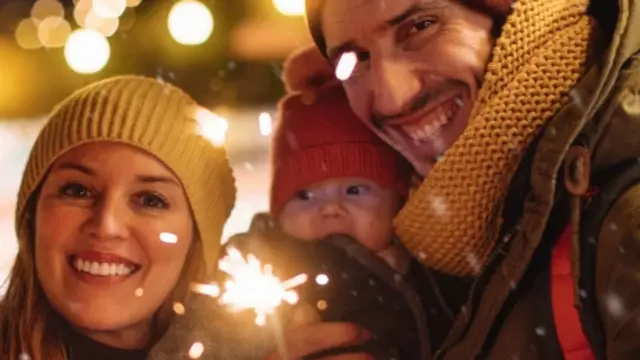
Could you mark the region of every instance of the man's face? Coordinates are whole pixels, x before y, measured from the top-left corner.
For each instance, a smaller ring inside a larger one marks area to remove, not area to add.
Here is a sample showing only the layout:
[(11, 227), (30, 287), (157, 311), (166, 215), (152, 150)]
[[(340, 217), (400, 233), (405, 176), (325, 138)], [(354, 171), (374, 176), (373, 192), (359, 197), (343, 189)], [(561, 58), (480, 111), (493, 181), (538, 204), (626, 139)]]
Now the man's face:
[(343, 55), (352, 52), (357, 55), (358, 62), (350, 77), (343, 83), (351, 105), (356, 114), (384, 140), (405, 156), (420, 174), (426, 175), (438, 159), (454, 142), (466, 128), (491, 52), (494, 40), (491, 35), (493, 20), (487, 15), (472, 9), (454, 0), (326, 0), (321, 21), (329, 58), (336, 67)]

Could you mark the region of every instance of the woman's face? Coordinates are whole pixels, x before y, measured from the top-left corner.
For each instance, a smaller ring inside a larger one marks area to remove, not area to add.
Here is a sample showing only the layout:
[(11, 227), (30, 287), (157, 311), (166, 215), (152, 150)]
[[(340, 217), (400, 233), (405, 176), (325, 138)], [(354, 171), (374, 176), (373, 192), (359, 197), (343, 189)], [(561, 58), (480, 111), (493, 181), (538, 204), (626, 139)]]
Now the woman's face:
[(157, 159), (145, 152), (122, 144), (100, 142), (80, 146), (66, 153), (55, 162), (44, 181), (37, 203), (35, 219), (35, 258), (37, 274), (45, 294), (52, 306), (77, 329), (98, 341), (121, 348), (143, 347), (148, 340), (153, 316), (177, 283), (194, 235), (193, 221), (186, 196), (177, 178)]

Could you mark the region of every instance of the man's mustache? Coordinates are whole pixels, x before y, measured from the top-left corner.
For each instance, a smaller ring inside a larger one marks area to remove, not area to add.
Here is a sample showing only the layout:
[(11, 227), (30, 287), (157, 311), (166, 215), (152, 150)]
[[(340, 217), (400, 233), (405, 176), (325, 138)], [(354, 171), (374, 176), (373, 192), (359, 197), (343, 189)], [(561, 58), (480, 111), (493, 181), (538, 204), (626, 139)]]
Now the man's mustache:
[(449, 91), (453, 87), (447, 84), (443, 84), (443, 85), (431, 90), (419, 94), (412, 99), (409, 105), (406, 109), (399, 113), (391, 115), (378, 114), (374, 112), (371, 118), (372, 124), (379, 130), (381, 130), (385, 122), (405, 117), (421, 110), (434, 100), (440, 99), (441, 95)]

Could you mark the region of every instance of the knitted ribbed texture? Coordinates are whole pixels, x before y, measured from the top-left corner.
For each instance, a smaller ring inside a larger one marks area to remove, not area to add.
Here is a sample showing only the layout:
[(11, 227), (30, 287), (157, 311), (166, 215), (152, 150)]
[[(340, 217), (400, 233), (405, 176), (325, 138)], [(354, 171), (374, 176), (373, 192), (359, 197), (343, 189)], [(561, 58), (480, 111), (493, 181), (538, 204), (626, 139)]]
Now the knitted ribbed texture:
[[(294, 92), (288, 95), (279, 103), (280, 119), (273, 136), (271, 147), (271, 166), (273, 171), (270, 204), (270, 212), (277, 217), (286, 204), (298, 191), (308, 188), (316, 183), (330, 179), (353, 177), (366, 178), (383, 187), (396, 190), (405, 198), (411, 174), (411, 169), (407, 162), (394, 150), (385, 143), (352, 112), (342, 86), (338, 83), (330, 83), (315, 89), (309, 89), (302, 92)], [(299, 79), (297, 83), (305, 83)], [(315, 72), (309, 72), (312, 77)], [(305, 95), (311, 95), (306, 100)]]
[(400, 159), (391, 151), (386, 151), (384, 147), (363, 143), (359, 144), (355, 143), (336, 146), (326, 146), (313, 148), (301, 151), (279, 163), (273, 177), (273, 182), (271, 202), (271, 212), (277, 217), (286, 203), (293, 198), (297, 192), (312, 185), (329, 179), (346, 178), (362, 178), (369, 179), (384, 188), (397, 189), (401, 196), (405, 196), (408, 189), (407, 177), (410, 172), (406, 171), (403, 179), (398, 168), (395, 164)]
[(29, 199), (41, 183), (51, 165), (63, 154), (74, 147), (91, 142), (104, 141), (124, 143), (151, 153), (172, 170), (184, 187), (201, 239), (208, 270), (216, 266), (223, 226), (229, 216), (234, 204), (236, 192), (235, 183), (225, 151), (213, 145), (198, 133), (198, 125), (194, 115), (199, 106), (184, 92), (170, 85), (152, 79), (134, 76), (121, 76), (95, 83), (77, 91), (60, 104), (53, 112), (36, 140), (27, 163), (18, 195), (16, 214), (16, 226), (20, 234), (20, 227), (25, 226), (25, 210)]
[(568, 94), (583, 72), (589, 42), (590, 26), (586, 11), (589, 0), (519, 0), (508, 19), (498, 40), (468, 127), (459, 139), (436, 165), (396, 218), (394, 224), (398, 235), (404, 243), (425, 265), (449, 274), (460, 275), (476, 275), (497, 242), (503, 204), (510, 181), (525, 150), (545, 122), (568, 102)]

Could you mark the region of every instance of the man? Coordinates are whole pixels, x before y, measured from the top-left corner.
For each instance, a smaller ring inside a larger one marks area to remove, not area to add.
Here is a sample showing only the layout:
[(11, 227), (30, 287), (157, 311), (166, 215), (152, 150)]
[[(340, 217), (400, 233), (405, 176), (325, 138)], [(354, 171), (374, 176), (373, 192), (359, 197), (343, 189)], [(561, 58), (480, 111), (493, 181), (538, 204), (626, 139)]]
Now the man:
[[(467, 305), (460, 310), (457, 321), (435, 357), (447, 359), (532, 359), (579, 358), (640, 359), (640, 224), (640, 168), (635, 160), (640, 154), (640, 27), (640, 3), (636, 0), (601, 1), (597, 0), (459, 0), (307, 0), (307, 14), (314, 41), (324, 55), (336, 68), (342, 59), (355, 55), (358, 63), (344, 84), (352, 108), (365, 123), (409, 160), (424, 180), (395, 221), (396, 231), (403, 242), (425, 266), (454, 275), (476, 277)], [(357, 340), (357, 329), (340, 323), (302, 326), (291, 333), (292, 354), (301, 356), (326, 348)]]

